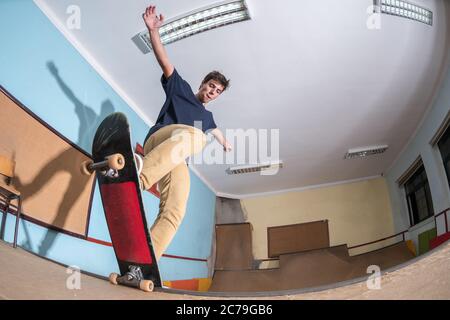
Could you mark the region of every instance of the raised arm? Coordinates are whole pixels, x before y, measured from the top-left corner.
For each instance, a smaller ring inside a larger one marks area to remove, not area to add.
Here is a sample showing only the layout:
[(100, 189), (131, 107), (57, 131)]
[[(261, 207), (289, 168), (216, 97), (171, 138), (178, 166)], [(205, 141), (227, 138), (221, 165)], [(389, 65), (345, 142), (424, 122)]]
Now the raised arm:
[(158, 18), (158, 16), (156, 13), (156, 6), (148, 6), (143, 16), (144, 21), (149, 31), (151, 44), (156, 58), (163, 72), (165, 77), (168, 78), (173, 74), (174, 68), (169, 59), (165, 49), (161, 42), (159, 33), (159, 29), (162, 25), (164, 21), (164, 17), (161, 13)]

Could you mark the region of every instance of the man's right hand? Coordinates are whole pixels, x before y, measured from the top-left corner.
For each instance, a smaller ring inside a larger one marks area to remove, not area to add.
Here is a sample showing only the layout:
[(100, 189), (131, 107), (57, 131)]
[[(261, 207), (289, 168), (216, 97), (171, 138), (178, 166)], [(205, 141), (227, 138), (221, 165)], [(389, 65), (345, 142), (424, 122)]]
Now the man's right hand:
[(158, 16), (155, 12), (156, 10), (156, 6), (149, 6), (148, 8), (147, 6), (145, 13), (143, 14), (143, 18), (146, 25), (149, 31), (154, 31), (159, 29), (162, 25), (164, 21), (164, 18), (162, 14), (159, 15), (159, 18)]
[(143, 18), (147, 27), (149, 31), (151, 45), (154, 52), (156, 58), (163, 72), (166, 79), (167, 79), (173, 74), (174, 68), (169, 59), (160, 38), (159, 29), (162, 25), (164, 21), (164, 17), (161, 13), (158, 18), (155, 12), (157, 7), (153, 6), (150, 6), (146, 8)]

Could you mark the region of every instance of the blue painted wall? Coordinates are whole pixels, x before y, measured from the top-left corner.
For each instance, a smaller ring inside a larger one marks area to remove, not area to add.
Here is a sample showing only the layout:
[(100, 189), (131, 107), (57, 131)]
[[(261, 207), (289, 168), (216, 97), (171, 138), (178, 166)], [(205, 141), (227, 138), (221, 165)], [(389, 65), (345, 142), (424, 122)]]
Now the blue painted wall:
[[(90, 152), (92, 138), (98, 123), (108, 114), (115, 111), (124, 112), (128, 117), (132, 128), (133, 140), (142, 144), (149, 127), (99, 75), (54, 26), (31, 0), (0, 0), (0, 38), (2, 42), (0, 53), (0, 84), (27, 107), (56, 130), (86, 151)], [(48, 258), (67, 265), (75, 265), (86, 271), (105, 276), (118, 269), (112, 248), (55, 232), (29, 222), (21, 221), (19, 232), (19, 245)], [(186, 217), (166, 254), (204, 259), (210, 256), (214, 219), (215, 195), (191, 172), (191, 190)], [(163, 280), (175, 280), (207, 277), (208, 271), (206, 263), (166, 258), (162, 258), (160, 264)], [(95, 190), (89, 228), (89, 237), (106, 241), (110, 240), (98, 190)], [(149, 226), (153, 223), (158, 211), (159, 199), (146, 192), (144, 199)], [(5, 241), (12, 242), (15, 217), (0, 213), (0, 223), (5, 220)]]

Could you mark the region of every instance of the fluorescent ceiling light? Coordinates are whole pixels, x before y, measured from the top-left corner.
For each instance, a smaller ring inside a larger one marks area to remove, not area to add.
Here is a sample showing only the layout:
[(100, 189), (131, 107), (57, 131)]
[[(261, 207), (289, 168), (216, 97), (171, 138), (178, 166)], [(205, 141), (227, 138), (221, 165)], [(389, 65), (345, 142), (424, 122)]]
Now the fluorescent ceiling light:
[[(211, 6), (205, 7), (192, 12), (177, 18), (172, 19), (162, 25), (159, 31), (162, 43), (166, 45), (199, 33), (227, 25), (251, 19), (248, 8), (244, 0), (220, 2)], [(135, 36), (133, 40), (144, 53), (148, 53), (152, 49), (150, 41), (149, 32), (146, 30)], [(140, 39), (141, 43), (137, 43)]]
[(380, 146), (372, 146), (357, 148), (349, 149), (344, 158), (347, 159), (360, 158), (364, 158), (371, 155), (379, 154), (383, 153), (388, 149), (388, 145), (382, 145)]
[(393, 15), (402, 17), (424, 23), (431, 26), (433, 23), (433, 15), (432, 11), (405, 1), (397, 0), (375, 0), (375, 7), (379, 6), (378, 7), (381, 13)]
[(280, 159), (276, 161), (266, 162), (261, 164), (253, 165), (246, 165), (234, 167), (231, 167), (226, 170), (227, 173), (231, 175), (236, 174), (251, 173), (255, 172), (272, 171), (277, 171), (278, 169), (283, 167), (283, 163)]

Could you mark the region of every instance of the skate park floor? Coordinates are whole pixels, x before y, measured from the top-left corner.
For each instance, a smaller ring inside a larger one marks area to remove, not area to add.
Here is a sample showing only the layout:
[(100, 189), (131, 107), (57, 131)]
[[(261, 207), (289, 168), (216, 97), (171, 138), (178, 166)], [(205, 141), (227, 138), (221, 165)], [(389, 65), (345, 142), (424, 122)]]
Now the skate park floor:
[(450, 300), (450, 241), (428, 253), (382, 273), (380, 285), (380, 289), (376, 290), (367, 288), (366, 278), (357, 279), (344, 283), (336, 284), (332, 286), (287, 292), (254, 293), (250, 295), (235, 295), (231, 294), (190, 292), (165, 289), (156, 292), (148, 293), (135, 289), (112, 285), (106, 280), (82, 273), (80, 280), (80, 289), (67, 289), (67, 281), (70, 276), (66, 267), (39, 257), (20, 248), (13, 249), (10, 244), (0, 241), (0, 265), (2, 269), (0, 276), (0, 299), (5, 300), (217, 300), (233, 299), (260, 300), (364, 300), (377, 300), (381, 299), (394, 300), (424, 299), (441, 300)]

